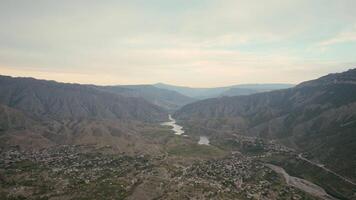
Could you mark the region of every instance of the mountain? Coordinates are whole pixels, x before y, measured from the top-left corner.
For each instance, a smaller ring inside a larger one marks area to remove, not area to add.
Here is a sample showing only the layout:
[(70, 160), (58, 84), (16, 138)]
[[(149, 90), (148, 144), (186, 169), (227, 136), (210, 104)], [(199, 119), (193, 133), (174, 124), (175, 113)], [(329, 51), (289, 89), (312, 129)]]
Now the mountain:
[(224, 91), (220, 96), (235, 96), (248, 95), (258, 93), (271, 91), (276, 90), (285, 89), (293, 87), (295, 85), (289, 84), (244, 84), (240, 85), (230, 86), (228, 90)]
[(251, 136), (256, 136), (271, 139), (276, 139), (303, 152), (307, 153), (313, 158), (327, 165), (327, 166), (344, 175), (356, 179), (356, 136), (355, 132), (356, 128), (356, 68), (342, 73), (330, 74), (318, 79), (302, 83), (293, 88), (255, 94), (246, 96), (224, 97), (199, 101), (185, 106), (176, 112), (174, 116), (188, 127), (197, 127), (204, 130), (215, 130), (214, 135), (225, 131)]
[(193, 88), (189, 87), (179, 86), (170, 85), (162, 83), (158, 83), (153, 86), (160, 88), (171, 90), (178, 92), (186, 96), (187, 96), (198, 99), (204, 99), (206, 98), (219, 96), (222, 92), (226, 90), (227, 88), (224, 87), (220, 88)]
[(129, 97), (139, 97), (144, 99), (151, 103), (161, 107), (169, 111), (173, 111), (187, 104), (192, 103), (195, 99), (186, 96), (179, 93), (175, 91), (164, 89), (158, 88), (152, 85), (124, 85), (122, 86), (97, 86), (97, 88), (110, 92), (124, 96)]
[(78, 119), (82, 118), (107, 119), (131, 119), (147, 121), (163, 120), (166, 116), (165, 112), (159, 107), (148, 102), (142, 98), (126, 97), (108, 92), (98, 90), (90, 86), (75, 84), (68, 84), (51, 81), (38, 80), (30, 78), (16, 78), (0, 76), (0, 104), (8, 106), (24, 112), (24, 113), (36, 118), (43, 119), (47, 118), (52, 119)]
[(257, 93), (262, 92), (263, 92), (263, 90), (259, 91), (259, 90), (247, 88), (231, 88), (223, 92), (220, 96), (235, 96), (248, 95)]
[(16, 146), (22, 149), (38, 149), (60, 144), (66, 145), (75, 144), (85, 145), (91, 144), (103, 147), (108, 145), (120, 152), (147, 152), (158, 151), (156, 145), (142, 137), (142, 133), (159, 127), (159, 122), (166, 120), (168, 113), (162, 108), (149, 102), (142, 98), (136, 97), (128, 97), (102, 90), (90, 85), (68, 84), (42, 80), (38, 80), (31, 78), (14, 78), (6, 76), (0, 76), (0, 148), (5, 148)]
[(197, 99), (203, 99), (212, 98), (220, 96), (230, 96), (245, 95), (274, 90), (283, 89), (289, 88), (295, 86), (291, 84), (245, 84), (229, 86), (224, 87), (208, 88), (195, 88), (179, 86), (170, 85), (162, 83), (158, 83), (153, 86), (160, 88), (171, 90), (178, 92), (186, 96), (191, 97)]

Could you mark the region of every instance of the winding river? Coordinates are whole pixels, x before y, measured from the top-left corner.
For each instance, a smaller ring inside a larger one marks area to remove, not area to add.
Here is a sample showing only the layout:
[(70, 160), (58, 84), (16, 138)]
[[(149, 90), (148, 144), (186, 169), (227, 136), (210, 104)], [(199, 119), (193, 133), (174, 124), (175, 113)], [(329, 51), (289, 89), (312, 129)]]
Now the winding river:
[(170, 129), (174, 131), (174, 134), (179, 135), (185, 134), (184, 133), (183, 127), (177, 124), (176, 125), (176, 120), (173, 118), (171, 117), (173, 116), (169, 115), (169, 121), (167, 122), (162, 123), (161, 125), (166, 126), (171, 126), (172, 128), (173, 129)]
[[(170, 121), (162, 123), (161, 125), (165, 126), (169, 126), (173, 128), (170, 129), (175, 132), (173, 133), (177, 135), (181, 135), (185, 136), (187, 135), (182, 135), (185, 133), (182, 126), (176, 124), (176, 120), (170, 115), (168, 116)], [(200, 140), (198, 142), (199, 145), (209, 145), (210, 141), (209, 140), (206, 136), (200, 136)]]

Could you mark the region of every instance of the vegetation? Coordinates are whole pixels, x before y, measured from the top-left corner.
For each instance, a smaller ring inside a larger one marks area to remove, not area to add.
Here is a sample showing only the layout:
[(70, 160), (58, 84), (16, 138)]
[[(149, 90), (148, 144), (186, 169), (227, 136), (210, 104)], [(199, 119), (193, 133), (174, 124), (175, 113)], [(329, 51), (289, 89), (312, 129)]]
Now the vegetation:
[(310, 181), (320, 186), (326, 190), (329, 194), (336, 197), (340, 199), (353, 199), (356, 192), (355, 186), (324, 170), (303, 160), (297, 158), (293, 156), (286, 154), (274, 154), (274, 155), (261, 159), (265, 162), (271, 163), (283, 167), (290, 175), (302, 178)]
[(177, 156), (190, 157), (209, 158), (220, 157), (225, 155), (225, 152), (222, 150), (218, 148), (213, 146), (193, 144), (189, 144), (187, 145), (178, 145), (169, 149), (168, 152), (168, 154)]

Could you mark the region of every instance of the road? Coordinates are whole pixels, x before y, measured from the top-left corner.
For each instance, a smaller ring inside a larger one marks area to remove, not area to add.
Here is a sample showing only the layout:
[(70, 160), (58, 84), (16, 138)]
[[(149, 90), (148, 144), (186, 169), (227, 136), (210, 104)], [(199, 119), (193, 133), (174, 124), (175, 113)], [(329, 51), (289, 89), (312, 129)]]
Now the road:
[(312, 161), (302, 156), (302, 154), (300, 154), (299, 153), (298, 158), (307, 162), (310, 164), (311, 164), (320, 168), (332, 174), (345, 181), (346, 182), (347, 182), (355, 186), (356, 186), (356, 184), (351, 180), (339, 174), (332, 170), (327, 168), (323, 165)]
[(264, 164), (268, 167), (277, 173), (282, 175), (284, 178), (287, 184), (291, 186), (299, 189), (313, 196), (326, 200), (337, 200), (337, 199), (327, 194), (325, 190), (319, 186), (315, 184), (304, 179), (299, 178), (291, 176), (282, 168), (278, 166), (270, 164)]

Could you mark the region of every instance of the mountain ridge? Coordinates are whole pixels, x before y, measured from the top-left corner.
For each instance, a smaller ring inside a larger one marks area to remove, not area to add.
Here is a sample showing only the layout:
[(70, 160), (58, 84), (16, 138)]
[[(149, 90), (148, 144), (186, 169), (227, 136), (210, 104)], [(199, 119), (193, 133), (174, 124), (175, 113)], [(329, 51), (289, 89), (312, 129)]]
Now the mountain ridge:
[(195, 101), (195, 99), (181, 94), (175, 91), (159, 88), (158, 88), (153, 85), (118, 85), (114, 86), (94, 86), (100, 89), (106, 91), (125, 96), (130, 97), (140, 97), (148, 101), (169, 111), (173, 111), (187, 104)]
[[(217, 97), (222, 96), (234, 96), (234, 92), (237, 95), (241, 95), (252, 94), (267, 91), (282, 89), (289, 88), (295, 85), (291, 84), (278, 84), (280, 83), (272, 84), (240, 84), (236, 85), (219, 87), (207, 88), (199, 88), (180, 86), (171, 85), (162, 83), (158, 83), (153, 85), (157, 87), (176, 91), (186, 96), (187, 96), (198, 99), (204, 99)], [(230, 93), (231, 88), (232, 89), (238, 89), (244, 91), (242, 92), (236, 93), (236, 91), (232, 91), (232, 93)]]
[(164, 119), (165, 112), (157, 106), (152, 104), (141, 98), (127, 97), (95, 89), (91, 86), (86, 85), (63, 83), (52, 81), (39, 80), (31, 78), (16, 78), (0, 76), (0, 103), (22, 111), (37, 118), (49, 117), (54, 119), (77, 118), (122, 118), (131, 119), (150, 120), (150, 118), (157, 118)]

